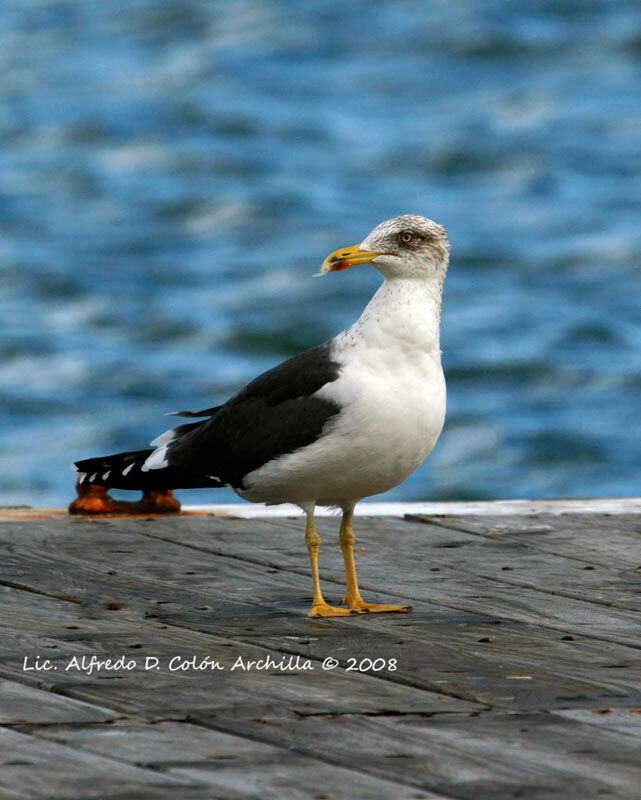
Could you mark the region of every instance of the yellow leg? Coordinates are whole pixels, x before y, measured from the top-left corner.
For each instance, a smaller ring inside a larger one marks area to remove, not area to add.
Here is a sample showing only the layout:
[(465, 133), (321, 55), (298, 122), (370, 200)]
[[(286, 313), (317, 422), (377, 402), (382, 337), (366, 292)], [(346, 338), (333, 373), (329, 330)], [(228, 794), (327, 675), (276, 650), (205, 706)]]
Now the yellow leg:
[(346, 577), (346, 594), (342, 602), (346, 604), (350, 610), (355, 610), (361, 613), (399, 612), (409, 612), (412, 607), (399, 605), (366, 603), (361, 597), (358, 586), (353, 550), (355, 538), (352, 526), (353, 510), (344, 510), (340, 530), (340, 544), (343, 555)]
[(314, 526), (313, 513), (307, 514), (306, 535), (306, 543), (310, 556), (313, 585), (313, 598), (312, 607), (309, 613), (310, 617), (326, 617), (349, 616), (365, 612), (356, 609), (349, 609), (331, 606), (326, 603), (322, 595), (320, 584), (318, 566), (318, 552), (321, 540), (319, 535)]

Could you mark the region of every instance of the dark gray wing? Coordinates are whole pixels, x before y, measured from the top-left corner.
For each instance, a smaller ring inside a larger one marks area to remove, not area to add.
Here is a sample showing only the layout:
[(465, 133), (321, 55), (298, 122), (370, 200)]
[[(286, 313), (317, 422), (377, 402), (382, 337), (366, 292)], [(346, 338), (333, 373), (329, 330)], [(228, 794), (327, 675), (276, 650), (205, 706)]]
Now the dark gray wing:
[(165, 456), (169, 465), (179, 467), (197, 475), (217, 476), (218, 481), (242, 489), (244, 476), (271, 460), (313, 443), (320, 435), (327, 421), (340, 411), (340, 405), (313, 395), (321, 388), (339, 377), (340, 365), (332, 359), (330, 342), (297, 355), (257, 377), (225, 404), (217, 408), (210, 418), (194, 425), (180, 426), (186, 430), (168, 443)]

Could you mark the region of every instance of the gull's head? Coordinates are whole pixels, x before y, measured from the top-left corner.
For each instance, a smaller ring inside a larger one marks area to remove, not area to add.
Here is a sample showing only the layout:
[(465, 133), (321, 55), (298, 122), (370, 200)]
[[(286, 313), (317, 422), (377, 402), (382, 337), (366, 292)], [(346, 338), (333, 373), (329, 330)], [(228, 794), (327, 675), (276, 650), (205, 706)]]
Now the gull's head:
[(438, 278), (442, 283), (447, 269), (450, 246), (445, 228), (431, 220), (417, 215), (403, 215), (383, 222), (376, 226), (360, 244), (339, 249), (330, 254), (323, 263), (321, 273), (341, 270), (357, 264), (371, 264), (386, 278)]

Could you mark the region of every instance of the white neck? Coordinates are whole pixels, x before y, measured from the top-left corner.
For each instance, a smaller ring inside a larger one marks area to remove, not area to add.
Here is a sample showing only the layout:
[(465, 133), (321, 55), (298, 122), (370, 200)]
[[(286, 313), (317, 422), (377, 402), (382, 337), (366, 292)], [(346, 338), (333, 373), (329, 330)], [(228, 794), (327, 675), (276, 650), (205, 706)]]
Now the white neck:
[(435, 280), (404, 278), (387, 278), (369, 302), (358, 321), (340, 336), (340, 349), (349, 349), (359, 341), (367, 341), (368, 347), (387, 349), (390, 345), (401, 346), (408, 354), (415, 350), (440, 356), (440, 327), (442, 282)]

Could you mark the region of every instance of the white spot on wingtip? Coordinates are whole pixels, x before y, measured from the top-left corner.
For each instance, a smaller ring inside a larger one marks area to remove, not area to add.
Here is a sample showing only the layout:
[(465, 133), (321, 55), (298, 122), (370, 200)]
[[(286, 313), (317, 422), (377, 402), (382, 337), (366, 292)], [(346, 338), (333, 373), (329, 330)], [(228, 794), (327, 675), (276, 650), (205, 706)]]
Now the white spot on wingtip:
[(102, 476), (102, 480), (105, 481), (107, 480), (111, 472), (111, 470), (107, 470)]
[(169, 465), (166, 457), (167, 445), (163, 445), (163, 446), (155, 450), (150, 455), (143, 464), (140, 471), (147, 471), (157, 469), (161, 469)]
[(129, 474), (129, 473), (135, 465), (135, 462), (132, 462), (131, 464), (127, 466), (123, 471), (122, 469), (122, 476), (125, 476)]
[(78, 472), (78, 479), (77, 479), (79, 484), (83, 484), (85, 482), (87, 477), (87, 473), (82, 472)]
[(93, 474), (92, 474), (88, 481), (91, 483), (93, 483), (97, 477), (98, 473), (97, 472)]

